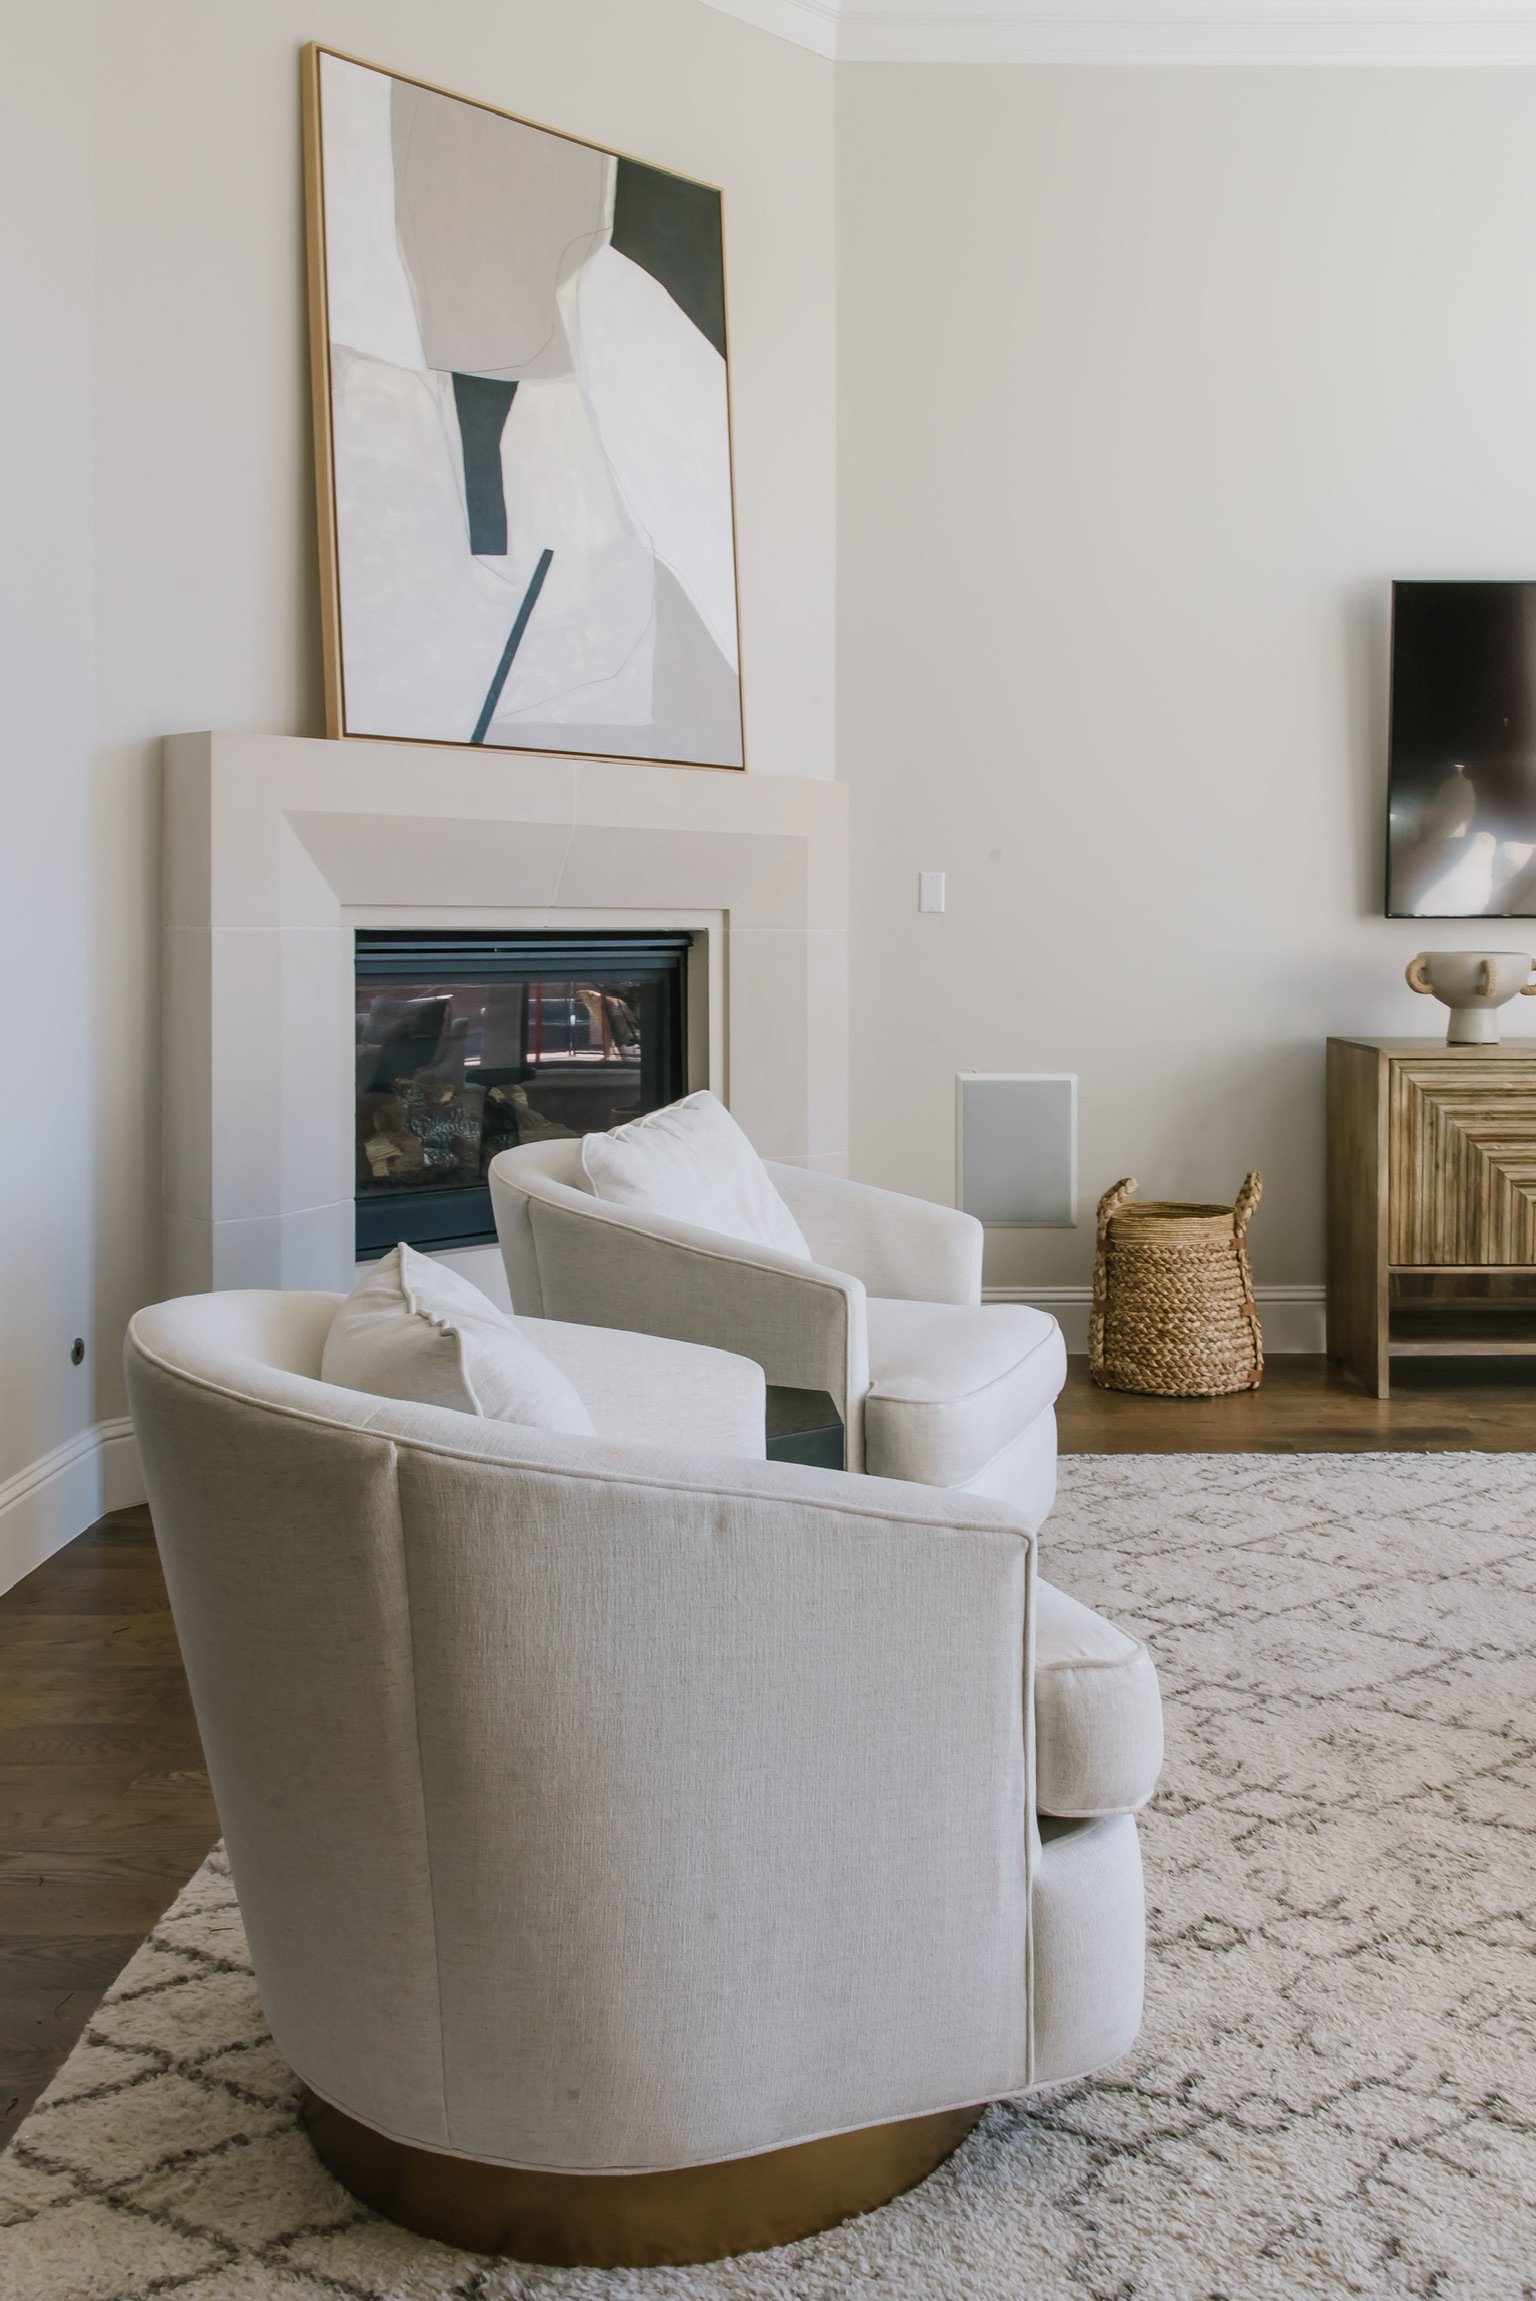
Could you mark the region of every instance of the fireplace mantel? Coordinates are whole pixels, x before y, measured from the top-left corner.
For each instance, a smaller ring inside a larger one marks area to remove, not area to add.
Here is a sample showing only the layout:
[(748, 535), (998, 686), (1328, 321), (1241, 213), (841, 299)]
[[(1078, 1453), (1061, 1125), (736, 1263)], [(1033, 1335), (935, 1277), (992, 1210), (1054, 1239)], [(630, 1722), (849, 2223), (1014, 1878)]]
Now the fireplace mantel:
[(708, 1014), (693, 1055), (691, 1084), (715, 1087), (765, 1156), (844, 1172), (847, 1152), (847, 791), (834, 782), (561, 759), (491, 757), (430, 745), (201, 733), (166, 740), (164, 1225), (168, 1290), (252, 1286), (346, 1288), (353, 1277), (353, 935), (356, 927), (688, 927), (707, 941)]

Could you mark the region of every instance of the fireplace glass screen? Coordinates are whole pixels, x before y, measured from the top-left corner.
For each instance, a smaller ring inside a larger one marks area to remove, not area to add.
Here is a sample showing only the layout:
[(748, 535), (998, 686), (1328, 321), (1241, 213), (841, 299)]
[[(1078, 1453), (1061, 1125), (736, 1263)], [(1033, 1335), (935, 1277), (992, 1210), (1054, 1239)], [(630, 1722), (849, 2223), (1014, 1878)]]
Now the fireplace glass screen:
[(685, 1091), (687, 934), (641, 936), (414, 934), (360, 931), (356, 938), (356, 1195), (358, 1256), (377, 1257), (402, 1240), (423, 1248), (473, 1244), (495, 1238), (486, 1171), (496, 1153), (519, 1143), (567, 1139), (608, 1128), (675, 1099)]

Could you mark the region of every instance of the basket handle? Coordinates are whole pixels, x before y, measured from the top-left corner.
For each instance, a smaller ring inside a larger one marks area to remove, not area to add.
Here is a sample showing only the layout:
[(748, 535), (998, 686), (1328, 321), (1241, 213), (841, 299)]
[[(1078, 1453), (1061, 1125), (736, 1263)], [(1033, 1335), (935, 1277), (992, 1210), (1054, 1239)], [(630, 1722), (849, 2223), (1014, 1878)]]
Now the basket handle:
[(1418, 954), (1408, 964), (1405, 971), (1405, 979), (1409, 988), (1415, 992), (1425, 995), (1433, 995), (1433, 984), (1428, 980), (1424, 964), (1424, 954)]
[(1140, 1187), (1136, 1179), (1128, 1177), (1122, 1179), (1105, 1191), (1099, 1202), (1097, 1212), (1097, 1242), (1101, 1247), (1106, 1238), (1110, 1221), (1116, 1211)]
[(1261, 1199), (1263, 1187), (1262, 1175), (1257, 1171), (1250, 1171), (1240, 1188), (1234, 1208), (1234, 1226), (1237, 1237), (1242, 1238)]
[(1125, 1177), (1106, 1190), (1098, 1203), (1093, 1281), (1089, 1326), (1089, 1352), (1090, 1372), (1094, 1381), (1102, 1386), (1104, 1367), (1104, 1340), (1108, 1300), (1108, 1264), (1107, 1241), (1110, 1222), (1115, 1212), (1138, 1187), (1136, 1178)]

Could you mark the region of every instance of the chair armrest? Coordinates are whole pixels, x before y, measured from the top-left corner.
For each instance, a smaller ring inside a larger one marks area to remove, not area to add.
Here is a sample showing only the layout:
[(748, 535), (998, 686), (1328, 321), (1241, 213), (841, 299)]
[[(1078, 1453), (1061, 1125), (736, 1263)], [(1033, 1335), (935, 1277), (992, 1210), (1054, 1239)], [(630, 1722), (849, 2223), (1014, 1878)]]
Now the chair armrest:
[(1041, 1577), (1036, 1586), (1035, 1718), (1036, 1732), (1036, 1804), (1041, 1813), (1063, 1819), (1092, 1819), (1138, 1811), (1152, 1795), (1162, 1766), (1164, 1745), (1160, 1694), (1154, 1666), (1145, 1645)]
[(534, 1318), (516, 1319), (531, 1341), (566, 1374), (592, 1417), (598, 1436), (606, 1440), (712, 1452), (762, 1461), (765, 1453), (765, 1378), (761, 1366), (746, 1356), (605, 1326), (579, 1325)]
[(856, 1275), (872, 1296), (972, 1305), (980, 1302), (983, 1230), (976, 1218), (953, 1208), (800, 1167), (770, 1163), (769, 1174), (820, 1264)]
[(830, 1392), (849, 1430), (850, 1461), (862, 1460), (854, 1437), (869, 1379), (864, 1287), (856, 1277), (686, 1224), (622, 1208), (558, 1184), (546, 1184), (527, 1201), (546, 1315), (565, 1321), (614, 1327), (701, 1344), (753, 1358), (772, 1384)]

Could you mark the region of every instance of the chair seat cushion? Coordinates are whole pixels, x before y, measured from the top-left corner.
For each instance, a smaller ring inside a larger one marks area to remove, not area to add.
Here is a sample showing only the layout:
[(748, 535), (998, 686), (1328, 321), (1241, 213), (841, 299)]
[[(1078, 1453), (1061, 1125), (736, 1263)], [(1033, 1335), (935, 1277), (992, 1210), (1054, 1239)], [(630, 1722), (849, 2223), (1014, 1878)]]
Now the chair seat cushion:
[(1163, 1761), (1163, 1737), (1160, 1698), (1154, 1667), (1146, 1648), (1123, 1630), (1042, 1579), (1036, 1583), (1036, 1805), (1039, 1812), (1061, 1818), (1088, 1818), (1137, 1810), (1151, 1796)]
[(1054, 1402), (1065, 1378), (1066, 1360), (1060, 1329), (1050, 1315), (1022, 1305), (971, 1306), (871, 1297), (867, 1305), (870, 1388), (865, 1403), (865, 1467), (869, 1473), (949, 1487), (965, 1484)]
[(623, 1330), (518, 1317), (514, 1322), (521, 1333), (570, 1380), (603, 1440), (726, 1454), (761, 1462), (766, 1452), (765, 1381), (757, 1362), (721, 1350)]

